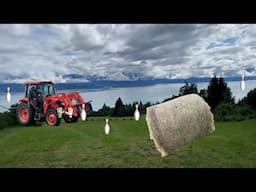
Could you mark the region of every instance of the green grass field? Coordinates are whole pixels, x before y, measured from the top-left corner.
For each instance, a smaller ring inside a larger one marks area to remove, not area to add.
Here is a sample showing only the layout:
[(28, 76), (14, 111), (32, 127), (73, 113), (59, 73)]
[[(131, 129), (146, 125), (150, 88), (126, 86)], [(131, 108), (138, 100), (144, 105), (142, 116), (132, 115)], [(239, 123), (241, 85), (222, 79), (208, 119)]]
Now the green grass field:
[(148, 132), (144, 116), (138, 123), (130, 118), (115, 118), (110, 119), (111, 132), (108, 136), (104, 135), (104, 122), (103, 118), (94, 118), (90, 117), (88, 121), (71, 124), (66, 124), (63, 120), (60, 127), (53, 127), (45, 125), (34, 127), (16, 127), (0, 130), (0, 167), (24, 167), (28, 168), (41, 167), (49, 168), (60, 167), (85, 168), (171, 168), (183, 168), (198, 167), (203, 168), (228, 167), (256, 167), (256, 120), (252, 120), (237, 122), (216, 122), (216, 131), (210, 135), (200, 138), (189, 144), (181, 148), (173, 155), (161, 158), (160, 153), (156, 150), (152, 140), (149, 140)]

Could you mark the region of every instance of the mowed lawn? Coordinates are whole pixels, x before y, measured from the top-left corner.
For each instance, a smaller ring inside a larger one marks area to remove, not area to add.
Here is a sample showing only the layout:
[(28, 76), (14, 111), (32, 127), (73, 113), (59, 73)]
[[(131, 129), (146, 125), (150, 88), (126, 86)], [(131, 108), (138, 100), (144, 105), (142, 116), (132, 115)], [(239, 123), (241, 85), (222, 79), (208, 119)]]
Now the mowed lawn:
[(71, 124), (66, 124), (63, 120), (59, 127), (52, 127), (45, 124), (41, 126), (32, 127), (16, 127), (0, 130), (0, 167), (14, 167), (35, 168), (39, 167), (52, 168), (64, 167), (81, 168), (169, 168), (209, 167), (211, 168), (224, 167), (256, 167), (256, 120), (252, 120), (237, 122), (219, 122), (215, 123), (216, 128), (215, 132), (208, 136), (197, 139), (192, 143), (180, 148), (175, 154), (162, 158), (159, 153), (155, 148), (153, 141), (149, 139), (148, 129), (144, 117), (137, 122), (129, 118), (110, 118), (109, 124), (111, 128), (110, 135), (106, 136), (104, 133), (104, 119), (90, 117), (88, 121)]

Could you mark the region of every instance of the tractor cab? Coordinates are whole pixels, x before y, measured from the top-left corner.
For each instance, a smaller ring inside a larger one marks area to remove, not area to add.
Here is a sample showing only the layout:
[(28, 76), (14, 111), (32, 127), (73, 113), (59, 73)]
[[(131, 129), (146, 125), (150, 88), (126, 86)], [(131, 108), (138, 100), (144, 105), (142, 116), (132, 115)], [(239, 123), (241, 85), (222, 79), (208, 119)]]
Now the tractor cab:
[(25, 96), (26, 98), (30, 98), (31, 94), (31, 92), (35, 91), (36, 92), (38, 96), (45, 97), (55, 95), (56, 91), (53, 83), (49, 81), (45, 81), (47, 82), (26, 82), (24, 83), (25, 87)]

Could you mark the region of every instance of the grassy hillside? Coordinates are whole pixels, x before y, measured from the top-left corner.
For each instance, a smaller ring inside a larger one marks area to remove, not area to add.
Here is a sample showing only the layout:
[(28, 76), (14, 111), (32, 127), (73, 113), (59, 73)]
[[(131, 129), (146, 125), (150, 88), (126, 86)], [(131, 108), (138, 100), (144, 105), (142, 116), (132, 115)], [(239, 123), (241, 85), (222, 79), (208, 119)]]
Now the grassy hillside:
[(110, 119), (111, 132), (109, 136), (104, 135), (104, 122), (103, 118), (90, 118), (85, 122), (80, 122), (73, 124), (67, 124), (62, 121), (61, 127), (51, 127), (46, 125), (34, 127), (16, 127), (0, 130), (0, 167), (65, 167), (106, 168), (111, 167), (115, 168), (126, 167), (155, 167), (159, 167), (163, 168), (168, 167), (256, 167), (256, 120), (252, 120), (237, 122), (219, 122), (215, 124), (216, 130), (213, 134), (196, 140), (192, 143), (181, 148), (173, 155), (161, 158), (160, 154), (155, 148), (153, 141), (149, 140), (147, 126), (144, 118), (137, 122), (128, 118), (118, 118)]

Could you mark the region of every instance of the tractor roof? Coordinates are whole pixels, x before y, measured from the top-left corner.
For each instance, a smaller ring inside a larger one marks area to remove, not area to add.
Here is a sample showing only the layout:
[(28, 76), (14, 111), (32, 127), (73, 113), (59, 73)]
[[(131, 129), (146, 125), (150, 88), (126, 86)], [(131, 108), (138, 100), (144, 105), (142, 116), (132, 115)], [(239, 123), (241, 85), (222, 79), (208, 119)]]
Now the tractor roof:
[(52, 81), (34, 81), (32, 82), (25, 82), (24, 85), (37, 85), (43, 83), (52, 83)]

